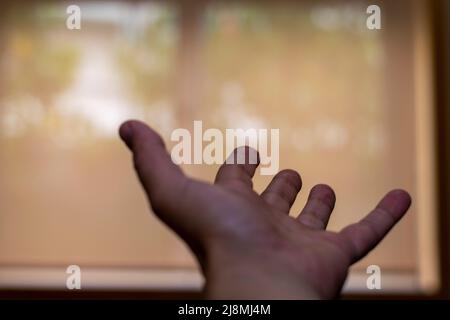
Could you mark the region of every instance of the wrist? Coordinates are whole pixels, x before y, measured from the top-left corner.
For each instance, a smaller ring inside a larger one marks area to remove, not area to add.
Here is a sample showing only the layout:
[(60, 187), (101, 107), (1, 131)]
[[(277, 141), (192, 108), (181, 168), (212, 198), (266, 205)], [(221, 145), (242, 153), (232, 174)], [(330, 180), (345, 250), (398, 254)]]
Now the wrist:
[[(258, 250), (253, 248), (248, 250), (242, 247), (232, 250), (226, 249), (222, 246), (215, 250), (209, 251), (204, 266), (204, 273), (206, 282), (205, 287), (205, 293), (207, 298), (212, 299), (320, 299), (319, 294), (305, 281), (306, 277), (299, 272), (294, 266), (290, 265), (289, 260), (282, 257), (283, 254), (277, 253), (270, 250)], [(287, 257), (293, 257), (290, 253)]]

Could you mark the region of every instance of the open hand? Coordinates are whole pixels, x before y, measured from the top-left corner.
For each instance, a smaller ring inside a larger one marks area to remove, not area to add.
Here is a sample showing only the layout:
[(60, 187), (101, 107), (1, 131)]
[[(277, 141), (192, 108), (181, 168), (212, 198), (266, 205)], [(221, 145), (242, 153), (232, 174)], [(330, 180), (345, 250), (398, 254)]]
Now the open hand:
[[(311, 191), (304, 209), (296, 218), (289, 216), (289, 211), (302, 185), (300, 175), (292, 170), (284, 170), (276, 174), (261, 196), (252, 189), (252, 179), (258, 164), (223, 164), (219, 170), (213, 185), (186, 177), (178, 166), (173, 163), (159, 135), (143, 123), (129, 120), (120, 127), (120, 135), (132, 152), (137, 173), (156, 215), (179, 235), (190, 247), (198, 259), (206, 280), (205, 293), (208, 298), (221, 299), (300, 299), (333, 298), (339, 295), (351, 265), (363, 257), (376, 246), (407, 211), (411, 202), (410, 196), (403, 190), (394, 190), (388, 193), (369, 214), (357, 223), (348, 226), (338, 233), (325, 230), (335, 203), (335, 194), (328, 185), (316, 185)], [(246, 147), (247, 160), (254, 150)]]

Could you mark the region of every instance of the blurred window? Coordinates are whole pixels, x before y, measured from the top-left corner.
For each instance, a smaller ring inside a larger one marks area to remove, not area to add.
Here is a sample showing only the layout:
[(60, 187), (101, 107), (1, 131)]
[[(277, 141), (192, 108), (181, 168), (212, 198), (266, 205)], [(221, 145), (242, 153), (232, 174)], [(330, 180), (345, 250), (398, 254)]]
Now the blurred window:
[[(363, 1), (239, 2), (132, 2), (125, 1), (103, 2), (86, 1), (82, 3), (82, 30), (68, 30), (65, 23), (67, 3), (16, 4), (8, 2), (2, 11), (0, 77), (0, 257), (0, 284), (5, 283), (7, 274), (23, 267), (30, 272), (21, 280), (23, 285), (40, 269), (50, 268), (63, 274), (66, 266), (73, 264), (97, 270), (138, 270), (144, 274), (153, 270), (197, 270), (194, 261), (184, 244), (148, 212), (148, 204), (133, 172), (130, 157), (117, 137), (117, 128), (124, 119), (137, 118), (144, 120), (162, 133), (168, 143), (172, 129), (192, 126), (193, 120), (203, 120), (205, 126), (219, 128), (280, 128), (280, 167), (298, 169), (303, 176), (303, 190), (291, 214), (297, 214), (305, 201), (307, 192), (316, 183), (327, 182), (336, 190), (338, 200), (329, 228), (335, 231), (359, 219), (373, 207), (387, 189), (401, 187), (410, 191), (415, 201), (408, 215), (377, 249), (354, 267), (349, 288), (365, 292), (365, 269), (372, 264), (379, 265), (386, 276), (383, 285), (394, 290), (431, 289), (436, 283), (436, 242), (433, 236), (434, 225), (432, 121), (430, 89), (429, 35), (422, 30), (427, 21), (408, 0), (382, 6), (383, 29), (376, 31), (366, 29), (367, 3)], [(212, 181), (217, 166), (184, 166), (189, 174)], [(255, 188), (260, 192), (271, 178), (259, 175), (255, 180)], [(166, 277), (157, 275), (153, 280), (164, 286)], [(193, 276), (190, 283), (198, 285), (198, 278)]]

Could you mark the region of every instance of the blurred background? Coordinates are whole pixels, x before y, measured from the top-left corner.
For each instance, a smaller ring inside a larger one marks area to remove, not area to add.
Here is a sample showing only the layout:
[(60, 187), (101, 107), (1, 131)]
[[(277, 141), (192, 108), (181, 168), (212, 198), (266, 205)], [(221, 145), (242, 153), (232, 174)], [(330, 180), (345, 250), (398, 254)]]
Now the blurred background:
[[(297, 215), (305, 202), (307, 193), (314, 184), (326, 182), (336, 190), (338, 202), (330, 223), (330, 230), (338, 230), (369, 212), (386, 190), (399, 187), (408, 190), (414, 199), (412, 208), (404, 219), (374, 252), (354, 266), (345, 289), (348, 295), (439, 295), (447, 286), (442, 270), (446, 245), (439, 228), (447, 212), (442, 205), (439, 181), (445, 176), (439, 164), (442, 136), (442, 96), (436, 89), (443, 89), (444, 77), (435, 68), (444, 44), (436, 38), (444, 27), (431, 17), (441, 3), (416, 0), (386, 1), (151, 1), (78, 1), (81, 11), (81, 30), (68, 30), (66, 25), (68, 1), (4, 2), (0, 16), (0, 288), (4, 294), (27, 290), (42, 292), (65, 290), (66, 266), (79, 264), (83, 273), (83, 288), (92, 291), (151, 292), (157, 296), (162, 292), (197, 293), (202, 281), (193, 258), (184, 244), (152, 215), (132, 169), (129, 153), (118, 139), (117, 128), (125, 119), (136, 118), (145, 121), (161, 133), (170, 147), (170, 132), (179, 127), (192, 128), (193, 120), (202, 120), (205, 128), (280, 128), (280, 168), (294, 168), (302, 174), (303, 189), (291, 213)], [(381, 267), (383, 289), (375, 292), (366, 288), (366, 269), (371, 263)], [(382, 30), (370, 30), (366, 28), (367, 6), (378, 3), (382, 11)], [(217, 166), (190, 165), (183, 168), (190, 175), (212, 182)], [(256, 176), (255, 188), (261, 192), (271, 177)]]

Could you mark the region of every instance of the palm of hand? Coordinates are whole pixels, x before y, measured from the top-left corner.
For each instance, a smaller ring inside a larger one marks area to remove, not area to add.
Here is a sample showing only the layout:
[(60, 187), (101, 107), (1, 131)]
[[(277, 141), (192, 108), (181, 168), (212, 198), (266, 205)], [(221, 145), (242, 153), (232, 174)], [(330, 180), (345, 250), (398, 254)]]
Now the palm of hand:
[[(332, 297), (337, 295), (345, 280), (351, 259), (346, 251), (345, 242), (337, 233), (325, 231), (326, 222), (334, 204), (334, 192), (326, 185), (318, 185), (312, 191), (307, 207), (297, 219), (289, 215), (289, 210), (301, 185), (300, 177), (295, 172), (286, 170), (279, 173), (274, 180), (280, 188), (273, 190), (275, 183), (260, 196), (242, 181), (232, 181), (232, 183), (216, 181), (215, 185), (194, 181), (189, 182), (190, 193), (188, 202), (196, 205), (192, 208), (188, 206), (189, 212), (193, 212), (200, 220), (201, 225), (196, 233), (203, 241), (209, 242), (190, 246), (196, 248), (204, 248), (212, 243), (223, 252), (227, 250), (227, 257), (233, 257), (253, 251), (262, 261), (266, 259), (275, 260), (285, 272), (295, 273), (298, 281), (306, 282), (315, 292), (318, 297)], [(236, 167), (229, 170), (242, 170)], [(223, 166), (220, 172), (227, 169)], [(320, 219), (317, 215), (322, 215)]]

